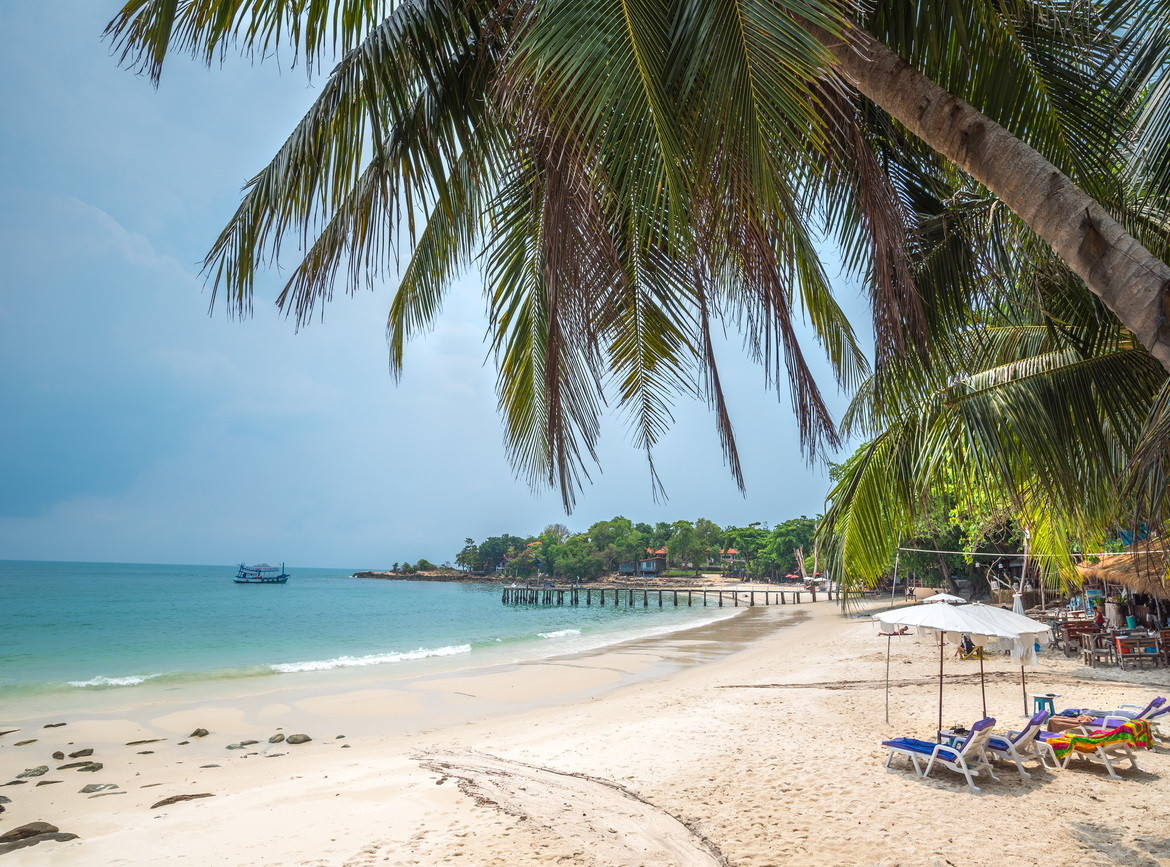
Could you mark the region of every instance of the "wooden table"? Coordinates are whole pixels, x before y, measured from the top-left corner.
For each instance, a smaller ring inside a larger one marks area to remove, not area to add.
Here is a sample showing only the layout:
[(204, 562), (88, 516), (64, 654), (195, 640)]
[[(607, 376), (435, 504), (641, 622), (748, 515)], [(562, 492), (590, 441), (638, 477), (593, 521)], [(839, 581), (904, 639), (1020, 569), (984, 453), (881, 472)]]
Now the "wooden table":
[(1161, 666), (1161, 650), (1158, 637), (1140, 636), (1116, 636), (1115, 641), (1118, 662), (1121, 668), (1126, 668), (1128, 664), (1135, 663), (1142, 665)]

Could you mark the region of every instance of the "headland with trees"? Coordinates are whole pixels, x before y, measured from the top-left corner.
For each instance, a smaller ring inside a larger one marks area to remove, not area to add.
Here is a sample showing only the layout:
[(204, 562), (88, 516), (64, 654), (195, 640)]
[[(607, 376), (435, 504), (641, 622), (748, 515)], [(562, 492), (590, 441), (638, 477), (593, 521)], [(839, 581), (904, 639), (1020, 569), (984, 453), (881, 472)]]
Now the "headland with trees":
[(753, 522), (745, 526), (722, 526), (706, 518), (653, 523), (636, 522), (622, 516), (594, 523), (583, 531), (574, 531), (560, 523), (549, 524), (536, 535), (501, 534), (478, 541), (468, 537), (454, 559), (437, 566), (424, 558), (415, 563), (393, 563), (386, 572), (359, 572), (358, 576), (478, 580), (530, 580), (541, 576), (567, 582), (592, 582), (622, 573), (623, 565), (650, 559), (660, 561), (662, 578), (681, 578), (714, 573), (741, 578), (776, 578), (811, 575), (817, 570), (814, 539), (818, 518), (801, 515), (770, 526), (767, 522)]

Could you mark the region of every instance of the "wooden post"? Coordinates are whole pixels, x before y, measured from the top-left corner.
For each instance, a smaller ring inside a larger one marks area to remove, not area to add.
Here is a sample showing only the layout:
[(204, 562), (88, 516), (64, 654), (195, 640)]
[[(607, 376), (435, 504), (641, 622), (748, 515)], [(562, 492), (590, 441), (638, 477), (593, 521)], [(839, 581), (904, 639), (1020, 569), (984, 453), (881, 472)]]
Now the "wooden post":
[(643, 592), (643, 606), (644, 608), (648, 607), (648, 592), (644, 587)]
[(702, 592), (703, 606), (703, 607), (707, 607), (707, 592), (705, 588)]
[(591, 605), (591, 589), (587, 588), (587, 592), (586, 601), (587, 607)]
[(673, 597), (674, 607), (678, 607), (678, 591), (676, 588), (673, 592)]
[(663, 592), (660, 588), (658, 591), (658, 607), (661, 608), (663, 607)]
[(749, 607), (755, 607), (755, 591), (750, 591), (750, 598)]
[(718, 594), (719, 601), (718, 603), (718, 607), (723, 607), (723, 591), (719, 589)]
[(738, 591), (733, 591), (733, 598), (734, 606), (738, 608), (739, 595)]
[(687, 606), (692, 608), (692, 591), (688, 589), (687, 594)]
[(634, 591), (632, 587), (628, 593), (628, 607), (634, 607)]
[(811, 596), (811, 601), (815, 603), (816, 601), (816, 588), (815, 584), (810, 588)]

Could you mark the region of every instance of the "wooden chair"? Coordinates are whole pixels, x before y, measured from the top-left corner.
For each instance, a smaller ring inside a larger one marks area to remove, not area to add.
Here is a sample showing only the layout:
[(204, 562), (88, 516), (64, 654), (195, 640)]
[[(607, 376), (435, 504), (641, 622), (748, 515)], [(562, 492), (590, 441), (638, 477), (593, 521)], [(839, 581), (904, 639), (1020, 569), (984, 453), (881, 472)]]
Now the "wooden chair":
[(1081, 648), (1080, 636), (1086, 633), (1095, 634), (1101, 632), (1101, 628), (1093, 621), (1087, 620), (1083, 621), (1070, 621), (1061, 625), (1061, 646), (1066, 656), (1074, 656)]
[(1082, 657), (1084, 663), (1094, 668), (1101, 664), (1113, 666), (1117, 664), (1117, 660), (1114, 643), (1109, 636), (1101, 633), (1086, 633), (1080, 633)]

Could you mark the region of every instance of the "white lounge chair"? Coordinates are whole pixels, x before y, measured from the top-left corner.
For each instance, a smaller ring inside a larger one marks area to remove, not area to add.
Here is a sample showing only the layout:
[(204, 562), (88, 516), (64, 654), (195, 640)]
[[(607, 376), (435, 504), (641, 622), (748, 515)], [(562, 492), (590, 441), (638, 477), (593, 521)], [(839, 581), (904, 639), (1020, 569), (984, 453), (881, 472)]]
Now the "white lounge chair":
[[(1122, 758), (1127, 758), (1132, 769), (1139, 770), (1135, 757), (1129, 743), (1123, 739), (1106, 744), (1103, 740), (1113, 733), (1116, 729), (1089, 735), (1082, 734), (1075, 729), (1059, 733), (1038, 732), (1038, 743), (1043, 743), (1061, 768), (1067, 769), (1073, 756), (1077, 755), (1086, 760), (1097, 759), (1103, 763), (1110, 777), (1117, 780), (1123, 780), (1115, 771), (1113, 762)], [(1055, 751), (1049, 742), (1066, 737), (1077, 737), (1083, 746), (1093, 746), (1092, 750), (1069, 749), (1063, 760), (1057, 759)]]
[[(953, 746), (946, 744), (910, 738), (899, 738), (882, 742), (890, 751), (885, 764), (887, 769), (895, 755), (904, 755), (910, 759), (916, 773), (923, 777), (927, 777), (936, 763), (963, 774), (971, 791), (980, 792), (972, 779), (985, 769), (992, 779), (998, 780), (993, 772), (985, 751), (995, 720), (991, 718), (985, 718), (973, 724), (970, 732), (965, 739)], [(925, 769), (921, 767), (920, 761), (926, 759)]]
[(985, 749), (992, 758), (1002, 756), (1014, 762), (1021, 777), (1030, 779), (1031, 775), (1023, 767), (1023, 761), (1032, 758), (1039, 759), (1043, 767), (1048, 768), (1047, 756), (1053, 757), (1053, 768), (1059, 767), (1059, 763), (1055, 760), (1055, 756), (1043, 741), (1038, 741), (1037, 737), (1050, 714), (1047, 710), (1041, 710), (1033, 716), (1022, 731), (1009, 731), (1006, 737), (1000, 736), (991, 736), (988, 740)]
[(1095, 717), (1092, 721), (1085, 724), (1084, 728), (1086, 732), (1094, 730), (1113, 729), (1128, 721), (1145, 720), (1150, 723), (1152, 737), (1157, 741), (1167, 735), (1161, 731), (1160, 725), (1170, 725), (1170, 706), (1165, 697), (1154, 697), (1146, 706), (1128, 704), (1122, 705), (1111, 712), (1087, 709), (1077, 712), (1082, 715)]

